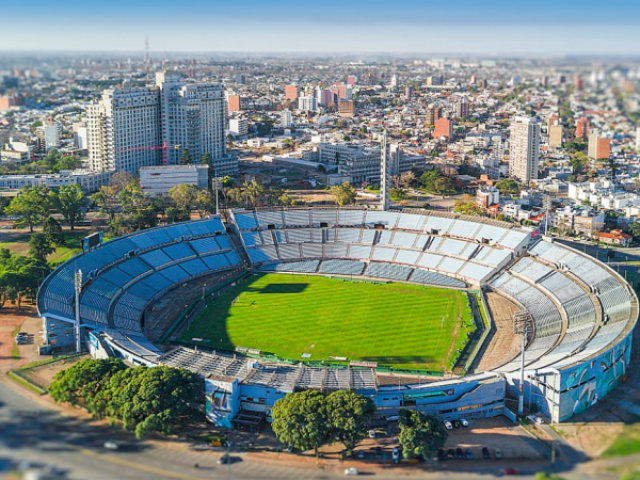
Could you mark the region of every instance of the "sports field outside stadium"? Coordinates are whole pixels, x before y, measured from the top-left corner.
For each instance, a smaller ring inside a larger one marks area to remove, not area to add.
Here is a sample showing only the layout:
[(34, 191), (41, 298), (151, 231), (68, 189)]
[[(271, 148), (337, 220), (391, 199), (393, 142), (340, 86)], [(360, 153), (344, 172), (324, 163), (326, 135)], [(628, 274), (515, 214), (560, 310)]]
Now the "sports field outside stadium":
[[(190, 327), (180, 336), (181, 341), (213, 349), (233, 350), (237, 347), (256, 349), (290, 360), (333, 361), (330, 357), (345, 357), (351, 360), (373, 361), (383, 365), (401, 368), (449, 371), (455, 358), (476, 329), (466, 292), (450, 289), (394, 283), (382, 283), (304, 275), (280, 274), (251, 275), (241, 284), (217, 297), (192, 322)], [(202, 341), (191, 342), (194, 338)]]

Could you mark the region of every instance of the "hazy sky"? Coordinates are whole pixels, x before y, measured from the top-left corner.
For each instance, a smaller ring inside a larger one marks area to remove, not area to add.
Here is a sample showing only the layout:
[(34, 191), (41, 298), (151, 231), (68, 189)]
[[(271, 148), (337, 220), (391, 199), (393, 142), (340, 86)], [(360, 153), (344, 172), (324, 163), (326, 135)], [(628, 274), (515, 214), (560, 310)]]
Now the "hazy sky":
[(394, 52), (492, 54), (599, 54), (640, 55), (640, 0), (535, 0), (527, 2), (523, 0), (323, 0), (310, 2), (302, 0), (234, 0), (223, 2), (216, 0), (166, 1), (110, 0), (98, 2), (90, 0), (1, 0), (0, 5), (0, 50), (58, 50), (143, 51), (145, 34), (149, 37), (151, 51), (262, 52)]

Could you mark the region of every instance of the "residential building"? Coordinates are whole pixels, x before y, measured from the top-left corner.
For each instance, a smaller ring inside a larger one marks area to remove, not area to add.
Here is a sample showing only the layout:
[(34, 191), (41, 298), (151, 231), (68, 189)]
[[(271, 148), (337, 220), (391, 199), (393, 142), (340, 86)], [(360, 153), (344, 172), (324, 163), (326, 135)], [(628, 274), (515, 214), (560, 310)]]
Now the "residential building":
[(292, 112), (288, 109), (286, 109), (282, 111), (281, 116), (281, 123), (283, 128), (290, 128), (292, 125)]
[(602, 159), (608, 159), (610, 156), (610, 138), (601, 137), (599, 131), (594, 129), (590, 132), (588, 144), (588, 157), (595, 160)]
[(554, 125), (549, 128), (549, 145), (557, 148), (562, 147), (563, 143), (563, 129), (562, 125)]
[(10, 136), (8, 143), (5, 144), (0, 151), (0, 160), (3, 162), (15, 162), (20, 163), (28, 161), (31, 157), (32, 153), (32, 149), (27, 143), (14, 141)]
[(309, 111), (313, 112), (317, 111), (317, 99), (313, 96), (302, 96), (298, 98), (298, 106), (299, 110), (305, 111)]
[(167, 195), (172, 188), (181, 184), (193, 185), (201, 189), (208, 189), (208, 165), (197, 164), (197, 165), (148, 166), (140, 168), (140, 186), (146, 194), (151, 196), (162, 195)]
[(131, 88), (129, 82), (124, 82), (122, 88), (106, 90), (98, 103), (88, 107), (87, 114), (88, 144), (91, 170), (98, 172), (121, 171), (137, 173), (142, 166), (157, 165), (162, 161), (162, 150), (158, 149), (162, 144), (162, 134), (160, 126), (160, 99), (156, 88), (144, 87)]
[(567, 232), (573, 232), (587, 236), (591, 238), (596, 234), (603, 230), (605, 222), (605, 215), (603, 211), (596, 211), (589, 207), (569, 206), (561, 209), (557, 209), (552, 218), (553, 226), (562, 231)]
[(540, 136), (540, 123), (536, 118), (528, 117), (515, 117), (512, 122), (510, 128), (509, 175), (515, 177), (525, 183), (537, 179), (538, 175), (539, 150)]
[(379, 146), (367, 146), (345, 143), (323, 143), (319, 145), (319, 162), (331, 166), (336, 166), (340, 175), (349, 177), (352, 183), (358, 185), (364, 182), (376, 183), (380, 180), (381, 160), (381, 152)]
[(239, 137), (243, 137), (248, 135), (248, 120), (245, 118), (235, 118), (229, 120), (229, 129), (232, 134)]
[(629, 246), (633, 240), (633, 236), (625, 233), (621, 230), (617, 229), (609, 232), (600, 232), (595, 235), (596, 239), (599, 241), (610, 244), (624, 246)]
[(63, 171), (57, 174), (6, 175), (0, 175), (0, 189), (20, 190), (26, 187), (40, 186), (48, 189), (57, 188), (64, 185), (77, 184), (87, 193), (92, 193), (98, 191), (100, 187), (109, 183), (113, 172), (94, 172), (82, 169), (70, 171)]
[(492, 186), (487, 186), (479, 188), (476, 194), (476, 205), (481, 208), (486, 209), (492, 205), (499, 204), (499, 190)]
[(179, 148), (170, 148), (166, 150), (166, 164), (171, 165), (178, 164), (186, 148), (192, 162), (199, 162), (206, 152), (215, 160), (224, 158), (226, 154), (226, 141), (225, 137), (226, 113), (223, 89), (221, 85), (209, 83), (186, 83), (177, 75), (158, 71), (156, 75), (156, 85), (159, 89), (160, 101), (160, 112), (163, 144), (170, 147), (179, 145)]
[(295, 85), (289, 85), (285, 86), (285, 99), (289, 101), (294, 101), (299, 98), (298, 97), (298, 87)]
[(3, 95), (0, 94), (0, 111), (4, 111), (9, 109), (13, 107), (17, 107), (22, 105), (23, 101), (22, 97), (18, 95), (9, 95), (11, 94)]
[(227, 95), (227, 104), (228, 112), (238, 112), (242, 110), (241, 105), (241, 100), (239, 95), (235, 94), (229, 94), (231, 95)]
[(318, 87), (316, 90), (316, 97), (319, 105), (326, 107), (332, 106), (334, 103), (334, 96), (333, 92), (329, 89), (325, 89)]
[(451, 139), (453, 135), (453, 123), (448, 119), (443, 117), (435, 120), (434, 125), (435, 129), (434, 127), (433, 138), (440, 138), (444, 137), (448, 139)]
[(338, 103), (338, 116), (345, 118), (350, 118), (354, 116), (354, 102), (351, 100), (340, 100)]
[(580, 117), (576, 122), (576, 130), (575, 134), (576, 140), (582, 140), (586, 139), (589, 131), (589, 122), (587, 117)]
[(454, 105), (455, 114), (457, 118), (467, 118), (469, 114), (469, 108), (468, 101), (466, 97), (462, 97), (457, 99)]
[(443, 85), (443, 78), (440, 76), (428, 76), (426, 82), (427, 86), (438, 86)]
[(547, 132), (549, 133), (551, 129), (552, 126), (560, 124), (559, 123), (559, 117), (557, 114), (553, 114), (549, 116), (547, 124)]

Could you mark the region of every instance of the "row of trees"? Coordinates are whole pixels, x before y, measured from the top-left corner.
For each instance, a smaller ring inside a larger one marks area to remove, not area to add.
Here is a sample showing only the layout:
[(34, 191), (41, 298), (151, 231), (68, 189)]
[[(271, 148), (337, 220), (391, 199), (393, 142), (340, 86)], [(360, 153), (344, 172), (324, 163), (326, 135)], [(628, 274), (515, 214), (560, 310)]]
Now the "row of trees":
[(57, 191), (37, 186), (24, 188), (10, 203), (4, 210), (4, 214), (16, 216), (15, 224), (21, 227), (28, 226), (32, 233), (35, 226), (42, 223), (54, 212), (61, 214), (66, 224), (73, 230), (78, 222), (84, 218), (87, 201), (79, 185), (75, 184), (61, 186)]
[[(320, 447), (335, 442), (341, 442), (349, 455), (365, 437), (370, 423), (375, 413), (375, 407), (372, 400), (353, 391), (339, 390), (327, 395), (315, 390), (307, 390), (302, 392), (287, 394), (284, 398), (277, 401), (272, 408), (272, 428), (280, 442), (301, 451), (314, 450), (317, 456)], [(440, 421), (433, 417), (425, 415), (415, 410), (401, 410), (399, 416), (400, 435), (399, 440), (405, 458), (420, 458), (427, 460), (433, 456), (437, 450), (445, 444), (447, 437), (446, 430)]]
[(38, 258), (16, 255), (12, 255), (8, 249), (0, 249), (0, 308), (4, 307), (7, 301), (16, 305), (20, 308), (23, 300), (27, 298), (34, 301), (40, 284), (48, 274), (50, 269), (46, 262)]
[(63, 155), (55, 149), (51, 149), (46, 156), (41, 160), (31, 162), (23, 164), (11, 164), (0, 166), (0, 174), (39, 174), (58, 173), (63, 170), (73, 170), (81, 167), (81, 162), (75, 155)]
[(179, 424), (193, 415), (195, 410), (193, 403), (202, 390), (201, 382), (197, 375), (186, 370), (162, 366), (150, 368), (142, 366), (130, 369), (119, 359), (86, 359), (56, 374), (49, 388), (49, 392), (55, 401), (85, 408), (95, 418), (102, 419), (107, 418), (122, 425), (125, 430), (134, 432), (138, 439), (155, 432), (165, 435), (171, 434)]

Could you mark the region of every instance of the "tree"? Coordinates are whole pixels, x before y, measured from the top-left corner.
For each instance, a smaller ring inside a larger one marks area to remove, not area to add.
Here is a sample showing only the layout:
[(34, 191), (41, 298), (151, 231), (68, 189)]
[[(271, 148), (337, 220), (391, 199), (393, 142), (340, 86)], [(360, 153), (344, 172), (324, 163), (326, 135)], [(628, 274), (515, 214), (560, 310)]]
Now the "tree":
[(436, 178), (433, 185), (433, 192), (438, 194), (443, 195), (454, 190), (455, 188), (453, 181), (450, 177), (441, 176)]
[(62, 215), (66, 223), (70, 226), (70, 230), (74, 230), (76, 223), (80, 221), (84, 218), (85, 212), (84, 208), (87, 202), (83, 192), (78, 184), (73, 184), (60, 187), (58, 192), (50, 192), (50, 196), (53, 205)]
[(49, 202), (46, 190), (44, 187), (33, 186), (35, 187), (25, 187), (17, 196), (13, 198), (9, 206), (5, 208), (5, 214), (17, 216), (16, 225), (21, 226), (28, 225), (31, 233), (35, 225), (42, 222), (49, 212)]
[(331, 429), (327, 412), (327, 399), (321, 392), (314, 390), (306, 390), (298, 393), (289, 393), (283, 398), (276, 401), (272, 409), (272, 428), (279, 441), (298, 450), (305, 451), (313, 449), (318, 456), (318, 449), (328, 441)]
[(49, 216), (43, 224), (43, 232), (50, 243), (54, 244), (58, 247), (66, 245), (66, 240), (62, 228), (57, 220), (53, 217)]
[(204, 218), (207, 214), (215, 211), (215, 197), (212, 191), (206, 190), (199, 190), (196, 194), (193, 205), (198, 212), (200, 218)]
[(399, 411), (399, 422), (400, 430), (399, 441), (402, 448), (403, 457), (410, 459), (418, 457), (427, 460), (431, 458), (436, 451), (444, 446), (448, 436), (447, 432), (441, 421), (434, 417), (425, 415), (418, 411), (404, 409)]
[(631, 235), (633, 235), (636, 239), (640, 239), (640, 223), (636, 222), (632, 222), (634, 223), (629, 224), (628, 228)]
[(185, 211), (190, 212), (193, 208), (198, 193), (198, 189), (195, 185), (185, 184), (180, 184), (169, 189), (169, 195), (176, 207)]
[(33, 233), (30, 238), (29, 243), (29, 254), (34, 258), (44, 261), (46, 261), (46, 257), (55, 251), (55, 249), (47, 237), (44, 233)]
[(355, 189), (350, 182), (345, 182), (340, 185), (337, 185), (330, 188), (330, 193), (334, 196), (336, 204), (340, 206), (355, 204), (356, 203), (357, 193)]
[(455, 212), (467, 215), (481, 215), (483, 212), (482, 208), (476, 205), (475, 200), (471, 195), (465, 194), (462, 200), (457, 200), (454, 205), (454, 210)]
[(150, 368), (141, 366), (118, 371), (110, 378), (108, 394), (111, 395), (108, 412), (110, 417), (121, 421), (125, 430), (134, 432), (137, 438), (142, 438), (150, 433), (155, 432), (166, 435), (173, 433), (175, 425), (179, 423), (181, 418), (191, 413), (193, 403), (202, 390), (201, 382), (197, 374), (187, 370), (161, 366)]
[(184, 148), (180, 157), (180, 164), (185, 165), (187, 165), (191, 163), (190, 155), (188, 149), (186, 148)]
[(516, 180), (510, 178), (508, 179), (504, 179), (497, 182), (495, 186), (499, 190), (501, 194), (518, 194), (521, 188), (519, 184)]
[(438, 178), (442, 177), (442, 173), (438, 170), (432, 170), (423, 173), (420, 178), (420, 181), (426, 190), (433, 193), (435, 186), (435, 182)]
[(98, 192), (91, 196), (91, 201), (94, 202), (100, 209), (100, 213), (107, 215), (110, 223), (113, 221), (118, 210), (119, 204), (118, 194), (119, 192), (115, 186), (110, 185), (104, 186), (103, 184)]
[(46, 276), (50, 271), (50, 269), (46, 262), (35, 258), (18, 255), (11, 255), (8, 249), (0, 249), (0, 308), (8, 301), (13, 301), (20, 309), (23, 296), (28, 296), (34, 300), (39, 287)]
[(212, 159), (211, 155), (207, 152), (205, 152), (201, 159), (201, 164), (211, 166)]
[(400, 184), (406, 188), (406, 189), (410, 189), (415, 181), (416, 179), (416, 175), (411, 171), (407, 171), (400, 176)]
[(255, 179), (248, 182), (246, 182), (242, 185), (240, 190), (243, 198), (247, 206), (254, 208), (260, 203), (265, 191), (264, 187)]
[(85, 359), (68, 368), (57, 373), (48, 389), (54, 401), (83, 407), (96, 418), (104, 418), (108, 412), (110, 399), (105, 394), (111, 377), (120, 371), (124, 370), (128, 367), (119, 359), (110, 358), (108, 359)]
[(333, 437), (342, 443), (350, 454), (360, 441), (366, 437), (366, 430), (364, 426), (370, 422), (375, 412), (375, 406), (372, 400), (359, 394), (354, 391), (348, 390), (338, 390), (327, 396), (327, 409)]

